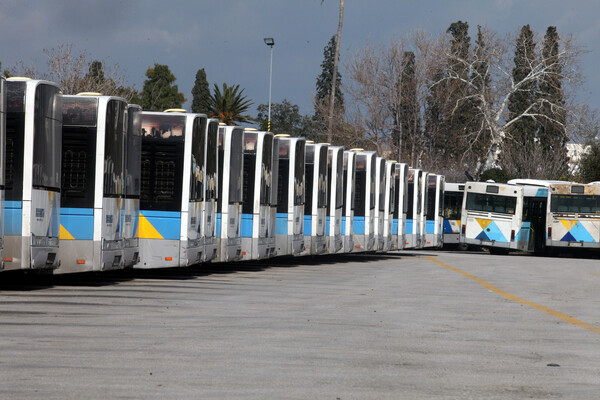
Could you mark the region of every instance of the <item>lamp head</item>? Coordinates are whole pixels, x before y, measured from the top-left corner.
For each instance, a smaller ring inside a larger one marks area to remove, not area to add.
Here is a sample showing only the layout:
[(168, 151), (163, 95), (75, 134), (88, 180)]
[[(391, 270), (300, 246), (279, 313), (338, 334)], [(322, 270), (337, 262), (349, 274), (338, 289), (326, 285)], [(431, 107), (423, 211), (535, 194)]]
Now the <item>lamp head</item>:
[(272, 47), (273, 45), (274, 47), (275, 41), (274, 43), (274, 38), (264, 38), (264, 40), (265, 44)]

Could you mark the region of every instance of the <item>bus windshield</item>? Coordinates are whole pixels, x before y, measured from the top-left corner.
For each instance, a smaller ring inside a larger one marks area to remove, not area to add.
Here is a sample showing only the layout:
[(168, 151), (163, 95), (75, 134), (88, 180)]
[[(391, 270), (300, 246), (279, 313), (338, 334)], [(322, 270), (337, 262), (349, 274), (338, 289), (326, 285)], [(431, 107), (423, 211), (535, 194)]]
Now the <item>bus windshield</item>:
[(126, 194), (128, 195), (139, 196), (141, 187), (140, 179), (141, 175), (141, 149), (142, 145), (141, 130), (141, 109), (137, 107), (128, 107), (127, 115), (128, 125), (127, 131), (126, 176)]
[(552, 194), (550, 199), (551, 205), (551, 212), (556, 213), (579, 213), (583, 214), (590, 213), (596, 214), (600, 213), (600, 196), (596, 195), (576, 195), (556, 194)]
[(271, 197), (272, 183), (272, 160), (273, 136), (266, 134), (264, 138), (262, 153), (261, 173), (260, 196), (260, 205), (268, 205)]
[[(61, 153), (62, 129), (62, 97), (59, 93), (59, 89), (53, 85), (40, 84), (36, 89), (35, 95), (34, 128), (33, 171), (33, 186), (49, 189), (60, 190)], [(122, 125), (123, 119), (120, 120)]]
[(327, 203), (327, 147), (323, 146), (320, 149), (319, 161), (318, 170), (318, 175), (317, 188), (318, 192), (317, 207), (320, 208), (326, 207)]
[(242, 128), (233, 128), (231, 135), (231, 147), (230, 164), (229, 199), (229, 204), (242, 203), (242, 194), (243, 186), (242, 188), (243, 168), (243, 140), (244, 132)]
[(297, 141), (295, 147), (295, 155), (294, 178), (294, 205), (299, 205), (304, 204), (305, 200), (305, 178), (304, 174), (305, 154), (305, 143), (302, 141)]
[(444, 192), (444, 218), (450, 220), (459, 220), (461, 216), (461, 211), (464, 194), (464, 192)]
[(476, 211), (490, 212), (508, 214), (515, 214), (516, 204), (517, 198), (515, 197), (503, 196), (480, 193), (467, 193), (466, 209)]
[(205, 183), (206, 187), (205, 200), (211, 200), (216, 199), (217, 195), (217, 163), (218, 141), (218, 122), (212, 120), (209, 124), (206, 142), (206, 166), (205, 164), (206, 178)]
[(195, 116), (192, 127), (192, 143), (191, 160), (190, 183), (189, 201), (204, 201), (204, 186), (205, 167), (204, 164), (206, 123), (207, 123), (206, 117), (200, 116)]
[(124, 194), (124, 155), (125, 123), (125, 113), (126, 103), (123, 101), (113, 100), (109, 100), (107, 106), (105, 134), (104, 183), (104, 194), (108, 196), (116, 196)]

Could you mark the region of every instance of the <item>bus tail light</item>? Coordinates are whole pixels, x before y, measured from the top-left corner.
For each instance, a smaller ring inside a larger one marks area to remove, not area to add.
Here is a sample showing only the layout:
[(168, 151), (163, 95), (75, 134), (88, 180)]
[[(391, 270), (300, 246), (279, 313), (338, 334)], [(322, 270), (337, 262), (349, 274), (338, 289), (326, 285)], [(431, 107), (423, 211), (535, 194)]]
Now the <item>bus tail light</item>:
[(6, 262), (13, 262), (13, 257), (4, 257), (3, 261), (4, 260)]
[(548, 227), (548, 239), (551, 239), (552, 237), (552, 227)]
[(464, 223), (462, 226), (462, 234), (465, 235), (466, 233), (466, 226)]
[(515, 240), (515, 230), (511, 230), (511, 242)]
[(165, 257), (165, 260), (167, 261), (171, 261), (174, 259), (171, 257)]
[(77, 258), (76, 263), (82, 265), (80, 264), (85, 264), (85, 260), (83, 259), (78, 259)]

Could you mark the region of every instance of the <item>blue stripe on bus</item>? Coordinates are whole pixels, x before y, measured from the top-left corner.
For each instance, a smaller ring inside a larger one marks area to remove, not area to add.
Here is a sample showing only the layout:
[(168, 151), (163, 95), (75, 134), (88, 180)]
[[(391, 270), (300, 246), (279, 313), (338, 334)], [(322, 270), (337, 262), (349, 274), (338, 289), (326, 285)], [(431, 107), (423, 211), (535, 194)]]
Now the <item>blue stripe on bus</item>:
[(253, 214), (242, 214), (241, 225), (241, 237), (247, 237), (251, 238), (252, 237), (253, 225)]
[(434, 234), (435, 230), (435, 221), (433, 220), (426, 220), (426, 233), (429, 234)]
[(547, 197), (548, 193), (548, 189), (546, 188), (539, 188), (536, 193), (535, 197)]
[(342, 216), (341, 227), (341, 234), (344, 235), (346, 234), (346, 217), (344, 216)]
[(5, 201), (4, 214), (4, 235), (13, 235), (20, 236), (22, 233), (22, 201)]
[(288, 233), (288, 214), (286, 213), (277, 213), (276, 218), (276, 235), (287, 235)]
[(311, 236), (312, 220), (312, 216), (310, 215), (305, 215), (304, 218), (304, 235), (307, 236)]
[(326, 230), (325, 235), (328, 236), (329, 236), (330, 228), (330, 216), (327, 216), (326, 219)]
[(94, 215), (94, 210), (91, 208), (61, 208), (60, 213), (60, 223), (69, 233), (76, 240), (93, 240)]
[(365, 217), (363, 216), (355, 216), (353, 222), (353, 233), (356, 234), (364, 235), (365, 233)]
[(450, 221), (445, 219), (443, 221), (443, 233), (455, 233), (452, 228)]
[(393, 219), (392, 229), (392, 233), (393, 235), (397, 235), (398, 233), (398, 228), (399, 220), (397, 219)]
[(94, 213), (94, 209), (92, 208), (73, 208), (61, 207), (60, 212), (61, 216), (64, 215), (93, 215)]
[(148, 220), (148, 221), (164, 239), (173, 240), (180, 240), (181, 212), (161, 211), (140, 210), (142, 216)]
[(407, 219), (406, 222), (406, 233), (409, 234), (413, 234), (413, 220), (411, 219)]
[(216, 237), (219, 238), (221, 237), (221, 213), (217, 213), (216, 220)]

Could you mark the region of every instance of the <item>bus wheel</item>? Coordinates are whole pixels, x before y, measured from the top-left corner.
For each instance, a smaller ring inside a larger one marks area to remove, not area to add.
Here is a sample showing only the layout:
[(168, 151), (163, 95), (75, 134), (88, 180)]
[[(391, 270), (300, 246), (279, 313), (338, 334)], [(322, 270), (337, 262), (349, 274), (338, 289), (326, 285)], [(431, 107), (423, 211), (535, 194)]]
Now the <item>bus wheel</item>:
[(468, 251), (469, 247), (467, 243), (459, 243), (457, 247), (458, 250), (461, 251)]
[(509, 251), (509, 250), (504, 248), (490, 247), (489, 250), (490, 254), (495, 255), (508, 255)]

